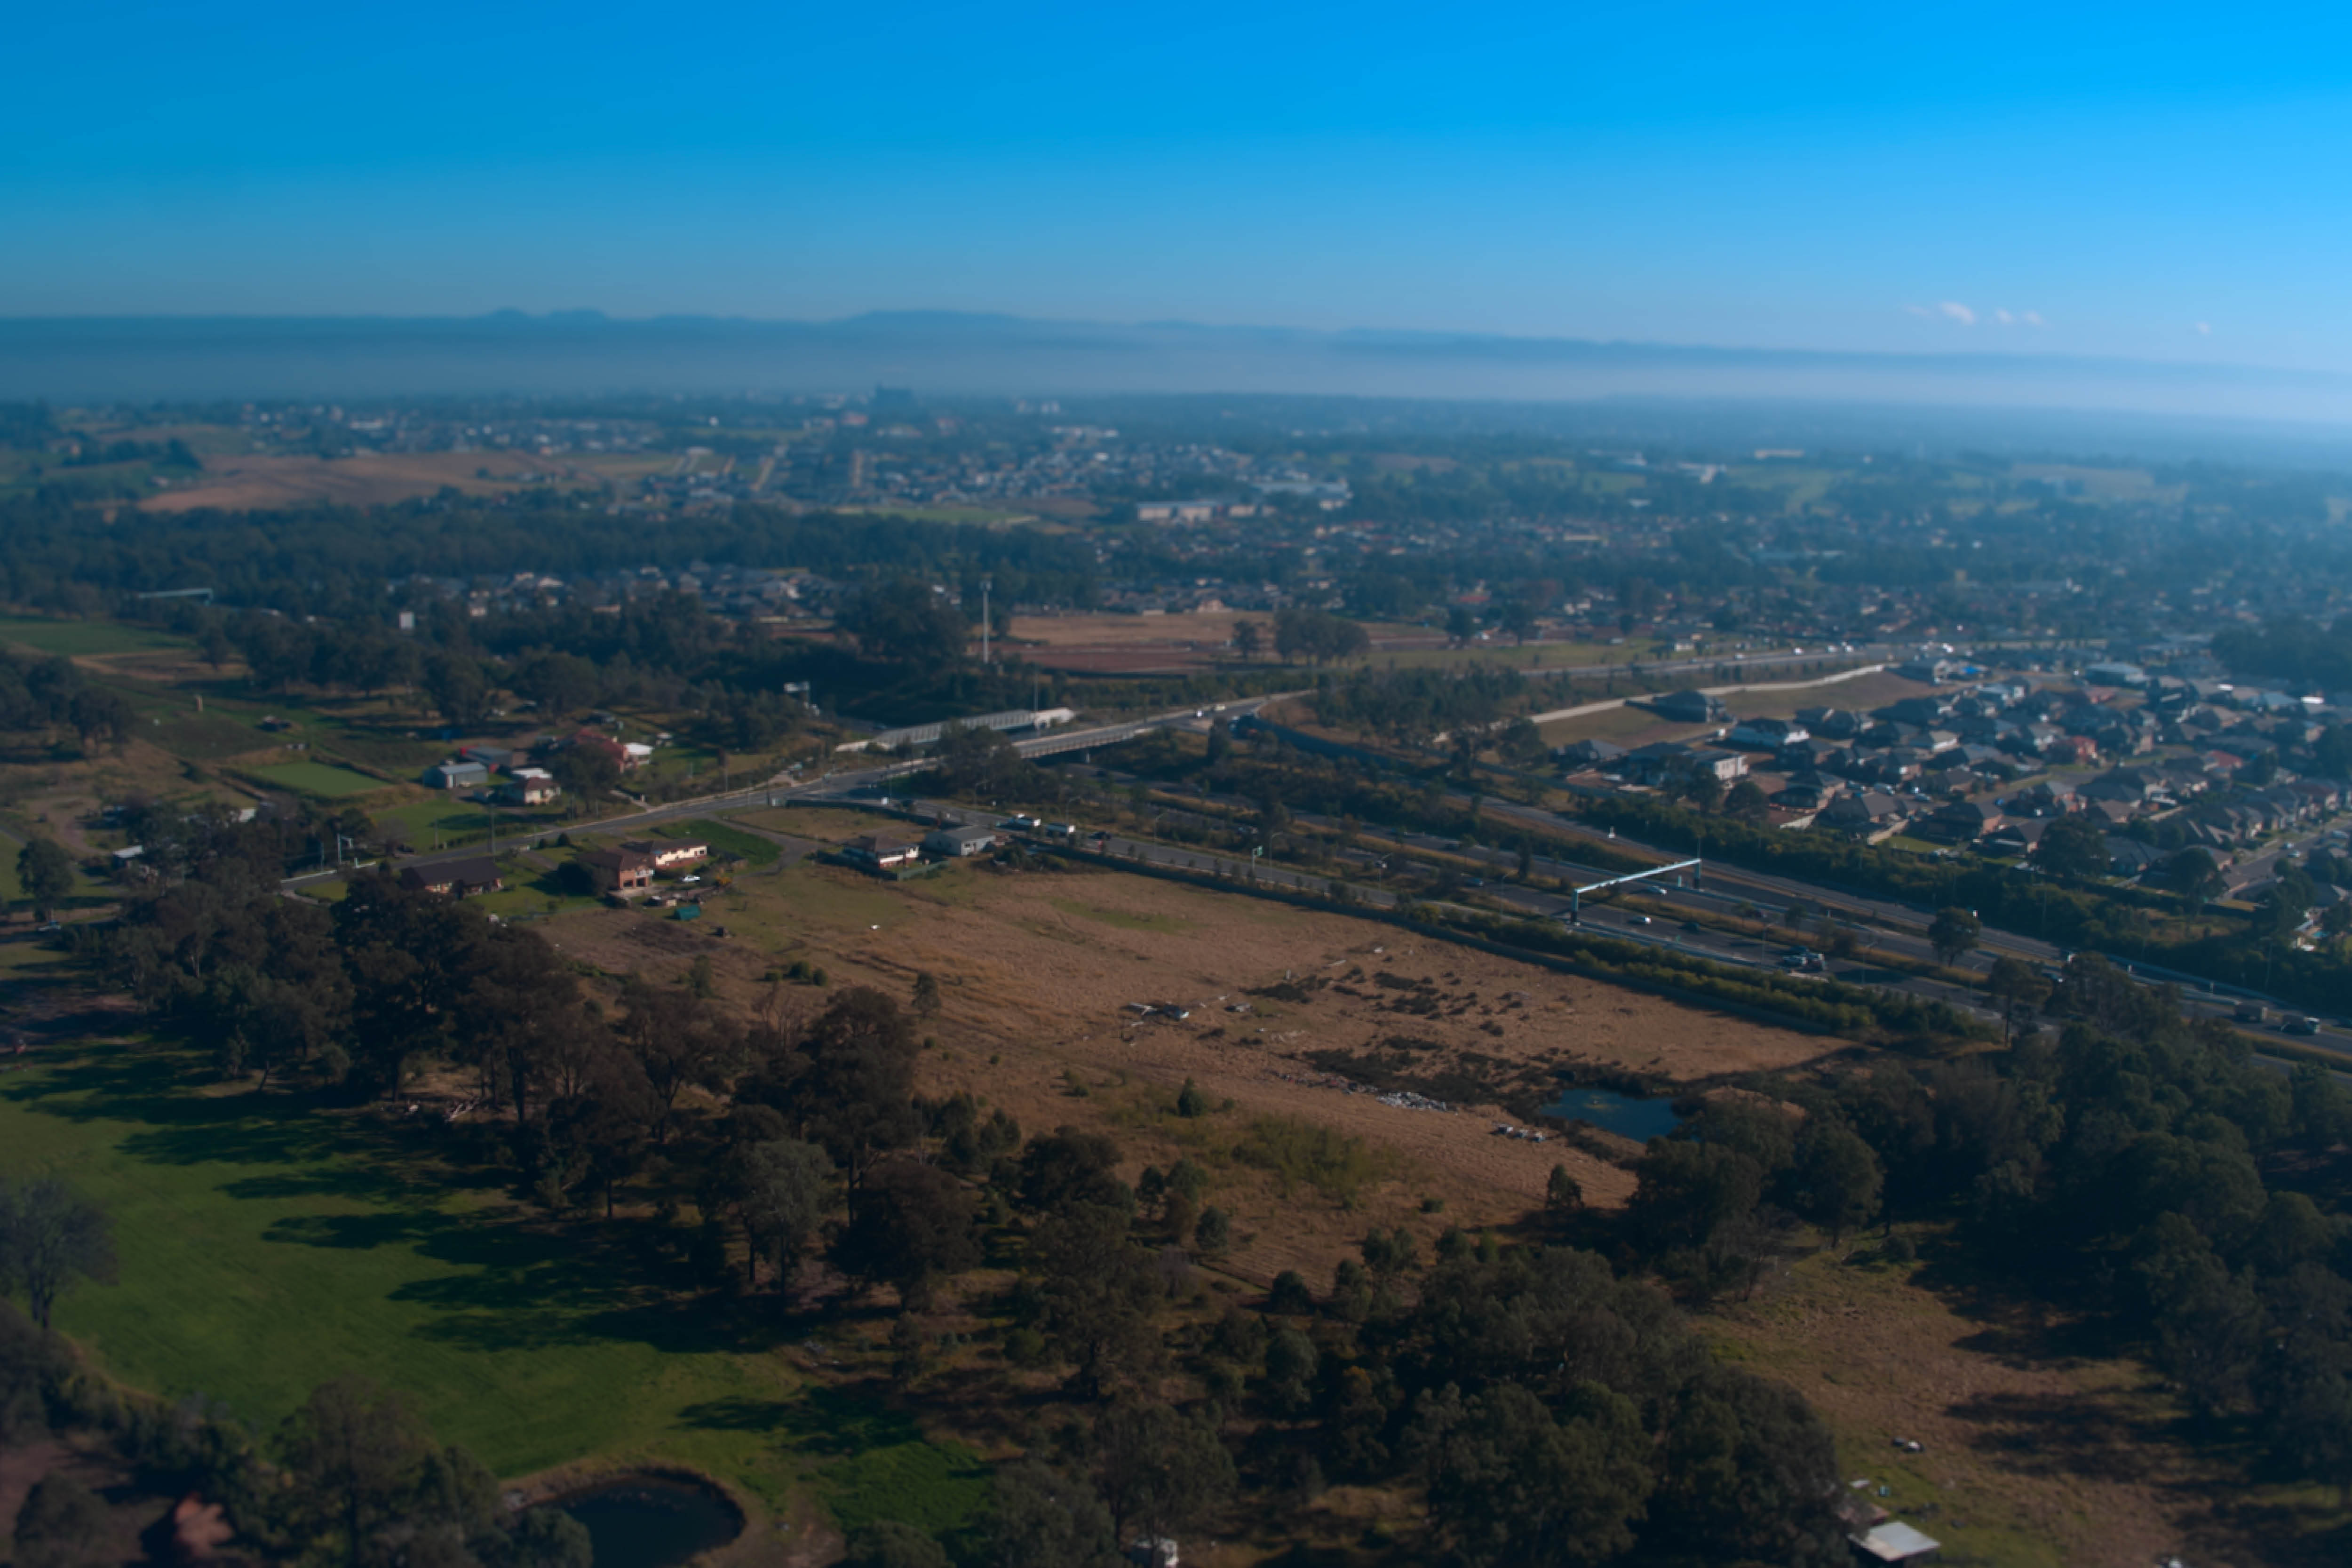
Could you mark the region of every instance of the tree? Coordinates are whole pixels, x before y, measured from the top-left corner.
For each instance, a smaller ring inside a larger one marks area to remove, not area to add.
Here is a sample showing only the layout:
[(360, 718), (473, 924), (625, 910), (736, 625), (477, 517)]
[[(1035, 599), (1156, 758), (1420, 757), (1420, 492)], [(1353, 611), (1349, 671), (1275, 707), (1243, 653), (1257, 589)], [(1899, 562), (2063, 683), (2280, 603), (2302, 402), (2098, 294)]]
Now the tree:
[(1111, 1518), (1092, 1485), (1029, 1458), (1001, 1468), (992, 1484), (992, 1505), (986, 1527), (984, 1561), (989, 1568), (1117, 1568), (1119, 1559)]
[(2104, 831), (2086, 815), (2070, 815), (2057, 818), (2046, 827), (2032, 851), (2032, 858), (2042, 869), (2054, 876), (2084, 879), (2101, 878), (2107, 874), (2111, 862)]
[(593, 1568), (593, 1542), (585, 1527), (569, 1514), (552, 1507), (525, 1509), (508, 1531), (514, 1568)]
[(868, 656), (908, 666), (927, 673), (936, 673), (961, 661), (970, 635), (969, 624), (955, 605), (923, 582), (910, 577), (899, 577), (866, 588), (836, 623)]
[(120, 742), (128, 732), (135, 718), (128, 700), (117, 692), (102, 687), (86, 686), (74, 694), (68, 707), (68, 719), (85, 750), (98, 741)]
[(1549, 759), (1549, 752), (1538, 728), (1522, 715), (1514, 719), (1505, 726), (1496, 744), (1497, 754), (1506, 762), (1519, 768), (1535, 768)]
[(61, 1470), (53, 1470), (34, 1485), (21, 1507), (14, 1527), (13, 1563), (19, 1568), (78, 1568), (120, 1556), (108, 1549), (108, 1510), (102, 1498)]
[(395, 1517), (415, 1489), (420, 1469), (434, 1452), (430, 1433), (408, 1399), (354, 1375), (320, 1384), (282, 1426), (278, 1445), (298, 1488), (298, 1506), (321, 1538), (340, 1537), (345, 1561), (354, 1568), (365, 1562), (376, 1530)]
[(1098, 1419), (1095, 1431), (1097, 1479), (1118, 1540), (1134, 1533), (1147, 1540), (1181, 1540), (1234, 1493), (1237, 1477), (1230, 1456), (1212, 1430), (1158, 1400), (1134, 1399), (1117, 1402)]
[(470, 727), (479, 724), (488, 715), (491, 688), (478, 661), (460, 654), (439, 652), (427, 658), (424, 675), (425, 693), (436, 710), (455, 726)]
[(1843, 1123), (1816, 1115), (1798, 1141), (1790, 1177), (1797, 1212), (1831, 1231), (1832, 1247), (1839, 1245), (1846, 1230), (1867, 1225), (1878, 1213), (1885, 1181), (1876, 1155), (1866, 1142)]
[(1012, 740), (1003, 732), (988, 727), (950, 723), (945, 728), (933, 757), (943, 787), (950, 794), (994, 798), (1028, 794), (1037, 780), (1037, 770), (1021, 755)]
[(1938, 910), (1930, 924), (1927, 934), (1930, 944), (1939, 963), (1948, 967), (1974, 948), (1981, 934), (1981, 921), (1972, 910), (1956, 907), (1947, 907)]
[(593, 803), (604, 799), (618, 784), (622, 776), (621, 762), (600, 738), (575, 742), (556, 751), (548, 761), (549, 771), (574, 803)]
[(2192, 847), (2179, 852), (2163, 864), (2159, 873), (2162, 883), (2187, 901), (2201, 915), (2210, 900), (2223, 890), (2225, 881), (2211, 855), (2204, 848)]
[(1833, 1441), (1821, 1419), (1795, 1391), (1731, 1367), (1708, 1366), (1685, 1385), (1670, 1411), (1657, 1464), (1662, 1487), (1652, 1501), (1644, 1544), (1669, 1548), (1677, 1561), (1832, 1565), (1851, 1560), (1831, 1502), (1839, 1489)]
[(1742, 778), (1731, 787), (1725, 800), (1726, 814), (1743, 822), (1760, 823), (1769, 814), (1769, 799), (1760, 785), (1751, 779)]
[(751, 1145), (742, 1159), (738, 1204), (755, 1256), (766, 1258), (779, 1281), (787, 1283), (806, 1251), (809, 1240), (832, 1207), (834, 1165), (821, 1147), (782, 1138)]
[(115, 1259), (109, 1222), (102, 1210), (57, 1178), (41, 1178), (0, 1187), (0, 1287), (23, 1290), (33, 1320), (45, 1331), (50, 1328), (54, 1302), (76, 1276), (107, 1283), (114, 1279)]
[(1525, 1564), (1531, 1568), (1599, 1563), (1627, 1550), (1654, 1482), (1646, 1463), (1649, 1443), (1633, 1403), (1596, 1382), (1577, 1384), (1564, 1403), (1564, 1420), (1557, 1420), (1538, 1395), (1513, 1383), (1497, 1383), (1465, 1401), (1454, 1385), (1423, 1396), (1412, 1436), (1427, 1474), (1431, 1511), (1446, 1532), (1464, 1563), (1481, 1565)]
[(1546, 1207), (1556, 1213), (1571, 1213), (1580, 1209), (1584, 1201), (1580, 1185), (1564, 1165), (1555, 1163), (1547, 1181)]
[(1078, 1201), (1050, 1215), (1033, 1231), (1028, 1256), (1036, 1274), (1037, 1327), (1055, 1351), (1076, 1368), (1079, 1389), (1092, 1394), (1154, 1362), (1160, 1347), (1150, 1314), (1163, 1292), (1149, 1258), (1129, 1241), (1127, 1208)]
[(1263, 624), (1249, 620), (1237, 620), (1233, 626), (1233, 640), (1240, 658), (1245, 662), (1255, 660), (1264, 643), (1265, 636)]
[(1764, 1172), (1755, 1160), (1734, 1149), (1678, 1139), (1651, 1139), (1645, 1154), (1636, 1163), (1637, 1190), (1625, 1213), (1629, 1232), (1660, 1249), (1705, 1247), (1723, 1226), (1752, 1212), (1760, 1195)]
[(918, 1017), (929, 1018), (937, 1015), (941, 1005), (940, 987), (937, 979), (929, 971), (919, 972), (913, 984), (910, 1005), (911, 1012)]
[(656, 1146), (665, 1145), (675, 1121), (678, 1099), (688, 1087), (716, 1088), (722, 1083), (740, 1045), (740, 1032), (709, 1004), (686, 991), (652, 985), (634, 979), (624, 987), (623, 1001), (627, 1009), (618, 1027), (618, 1037), (636, 1060), (651, 1090), (652, 1132)]
[(38, 920), (52, 920), (56, 907), (74, 888), (74, 864), (68, 851), (50, 838), (37, 835), (28, 838), (17, 855), (16, 868), (20, 887), (33, 904)]
[(838, 1257), (848, 1272), (896, 1287), (908, 1306), (920, 1307), (935, 1278), (973, 1267), (981, 1259), (974, 1200), (962, 1185), (937, 1167), (896, 1160), (878, 1168), (854, 1197), (850, 1222), (838, 1248)]
[(877, 990), (860, 986), (844, 990), (812, 1024), (796, 1054), (800, 1069), (786, 1091), (785, 1113), (796, 1121), (802, 1134), (821, 1144), (845, 1173), (854, 1194), (873, 1162), (880, 1153), (913, 1143), (921, 1128), (914, 1108), (913, 1068), (918, 1048), (909, 1019), (894, 1000)]
[(2053, 987), (2034, 967), (2011, 955), (1997, 956), (1987, 976), (1986, 991), (2000, 1008), (2006, 1036), (2013, 1035), (2019, 1024), (2046, 1001)]

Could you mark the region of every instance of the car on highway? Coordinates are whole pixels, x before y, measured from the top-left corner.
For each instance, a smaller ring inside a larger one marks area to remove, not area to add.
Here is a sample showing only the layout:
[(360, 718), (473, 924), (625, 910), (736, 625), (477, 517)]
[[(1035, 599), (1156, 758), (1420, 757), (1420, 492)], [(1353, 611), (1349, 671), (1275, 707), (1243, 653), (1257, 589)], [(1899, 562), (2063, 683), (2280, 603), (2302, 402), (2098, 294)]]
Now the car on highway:
[(1647, 926), (1654, 923), (1652, 917), (1645, 914), (1633, 914), (1626, 917), (1626, 924), (1633, 926)]
[(1680, 929), (1684, 931), (1689, 933), (1702, 933), (1705, 929), (1700, 923), (1695, 921), (1685, 921), (1681, 922)]
[(1041, 837), (1058, 840), (1075, 840), (1078, 835), (1078, 830), (1075, 825), (1066, 822), (1048, 822), (1040, 824), (1036, 831)]
[(1003, 830), (1015, 832), (1030, 832), (1038, 829), (1042, 825), (1041, 820), (1032, 816), (1022, 814), (1003, 820), (996, 826)]

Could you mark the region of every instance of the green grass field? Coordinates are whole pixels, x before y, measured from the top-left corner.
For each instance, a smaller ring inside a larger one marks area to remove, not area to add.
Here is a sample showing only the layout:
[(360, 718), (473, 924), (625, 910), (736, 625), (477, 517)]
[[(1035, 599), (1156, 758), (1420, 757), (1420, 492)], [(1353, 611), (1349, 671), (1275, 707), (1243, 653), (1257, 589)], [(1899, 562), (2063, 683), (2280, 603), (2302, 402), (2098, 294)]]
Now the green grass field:
[(584, 1459), (686, 1464), (744, 1487), (775, 1507), (802, 1488), (852, 1515), (953, 1523), (972, 1507), (980, 1486), (970, 1453), (926, 1442), (910, 1423), (847, 1394), (810, 1389), (773, 1348), (784, 1327), (757, 1310), (671, 1290), (645, 1225), (547, 1226), (496, 1189), (457, 1187), (396, 1131), (322, 1111), (297, 1098), (212, 1085), (190, 1054), (157, 1047), (97, 1047), (83, 1059), (0, 1078), (0, 1174), (58, 1173), (101, 1204), (112, 1217), (121, 1265), (119, 1284), (79, 1288), (59, 1308), (59, 1325), (116, 1377), (169, 1398), (204, 1392), (256, 1426), (274, 1425), (319, 1381), (354, 1370), (414, 1394), (436, 1428), (509, 1478)]
[(0, 617), (0, 643), (29, 647), (44, 653), (74, 656), (146, 651), (188, 646), (185, 639), (158, 632), (106, 622), (50, 620), (24, 617)]
[(391, 787), (385, 781), (328, 763), (314, 762), (299, 762), (255, 768), (250, 770), (255, 776), (305, 794), (337, 799), (365, 794)]
[(660, 830), (663, 836), (676, 839), (696, 838), (707, 843), (713, 852), (736, 854), (753, 865), (772, 865), (782, 855), (782, 846), (768, 838), (713, 819), (703, 818), (666, 826)]

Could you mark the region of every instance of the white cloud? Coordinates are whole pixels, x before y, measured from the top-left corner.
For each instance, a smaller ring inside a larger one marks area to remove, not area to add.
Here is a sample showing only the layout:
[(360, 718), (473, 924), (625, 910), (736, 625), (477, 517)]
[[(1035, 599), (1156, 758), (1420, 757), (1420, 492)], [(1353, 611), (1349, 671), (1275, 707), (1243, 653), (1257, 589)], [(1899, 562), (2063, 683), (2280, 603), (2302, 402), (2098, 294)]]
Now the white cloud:
[(1915, 303), (1906, 303), (1902, 307), (1906, 312), (1923, 318), (1932, 318), (1935, 313), (1927, 307)]
[(2200, 335), (2210, 336), (2211, 332), (2211, 327), (2210, 322), (2200, 321), (2195, 324), (2195, 331)]
[(2039, 312), (2034, 310), (2027, 310), (2022, 312), (2020, 319), (2026, 324), (2038, 328), (2042, 327), (2045, 324), (2044, 320)]
[(2006, 308), (1997, 308), (1994, 311), (1994, 318), (2000, 323), (2005, 325), (2015, 324), (2017, 320)]
[(1946, 300), (1938, 303), (1937, 310), (1943, 316), (1964, 325), (1974, 326), (1978, 320), (1975, 311), (1961, 302)]

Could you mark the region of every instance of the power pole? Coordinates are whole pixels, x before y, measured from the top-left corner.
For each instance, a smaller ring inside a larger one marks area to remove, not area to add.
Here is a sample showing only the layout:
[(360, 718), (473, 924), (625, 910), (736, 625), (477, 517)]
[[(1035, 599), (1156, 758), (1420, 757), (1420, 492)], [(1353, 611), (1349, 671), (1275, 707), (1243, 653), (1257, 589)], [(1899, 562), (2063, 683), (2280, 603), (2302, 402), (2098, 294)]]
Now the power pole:
[(984, 576), (982, 580), (983, 605), (982, 631), (983, 655), (983, 668), (991, 664), (991, 629), (990, 597), (992, 587), (992, 577)]

